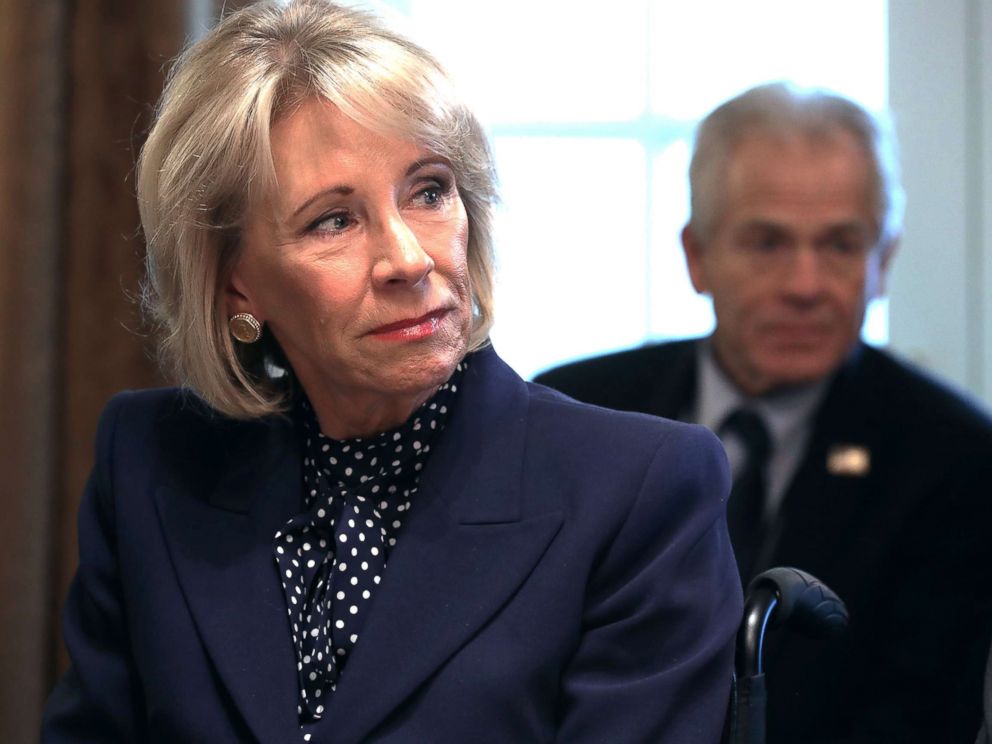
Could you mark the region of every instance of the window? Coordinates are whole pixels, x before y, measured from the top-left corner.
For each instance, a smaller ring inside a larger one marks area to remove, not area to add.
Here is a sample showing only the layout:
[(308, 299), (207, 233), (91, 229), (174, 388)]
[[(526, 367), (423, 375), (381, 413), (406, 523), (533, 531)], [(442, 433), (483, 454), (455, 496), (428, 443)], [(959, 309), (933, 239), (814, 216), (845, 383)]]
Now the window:
[[(696, 295), (688, 281), (678, 236), (688, 213), (687, 171), (694, 123), (721, 101), (759, 82), (787, 78), (799, 84), (831, 87), (878, 111), (887, 100), (887, 12), (885, 0), (751, 0), (745, 4), (731, 0), (615, 0), (607, 5), (550, 0), (485, 3), (468, 0), (399, 0), (372, 6), (444, 60), (492, 135), (503, 199), (497, 222), (498, 285), (494, 344), (504, 358), (525, 378), (555, 363), (652, 340), (709, 333), (713, 323), (709, 301)], [(864, 334), (869, 341), (883, 343), (887, 338), (887, 309), (883, 301), (870, 310)]]

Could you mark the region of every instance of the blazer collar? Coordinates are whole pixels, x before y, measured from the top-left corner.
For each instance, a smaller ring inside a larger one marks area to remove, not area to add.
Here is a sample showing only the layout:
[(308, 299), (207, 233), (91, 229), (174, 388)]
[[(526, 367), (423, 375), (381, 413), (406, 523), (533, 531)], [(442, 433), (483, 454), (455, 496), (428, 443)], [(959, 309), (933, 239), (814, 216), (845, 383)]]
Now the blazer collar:
[[(488, 348), (470, 356), (468, 369), (446, 429), (422, 475), (416, 500), (393, 552), (364, 630), (323, 716), (338, 742), (356, 742), (365, 738), (496, 613), (527, 577), (561, 526), (561, 513), (541, 514), (523, 520), (522, 485), (528, 399), (526, 385)], [(272, 551), (273, 533), (301, 508), (300, 455), (291, 425), (271, 422), (264, 426), (250, 424), (233, 436), (229, 430), (213, 449), (237, 453), (237, 464), (225, 457), (222, 462), (228, 473), (210, 492), (199, 491), (191, 478), (180, 488), (171, 483), (159, 489), (159, 509), (177, 573), (210, 657), (249, 725), (262, 741), (283, 741), (295, 736), (298, 684), (285, 604)]]

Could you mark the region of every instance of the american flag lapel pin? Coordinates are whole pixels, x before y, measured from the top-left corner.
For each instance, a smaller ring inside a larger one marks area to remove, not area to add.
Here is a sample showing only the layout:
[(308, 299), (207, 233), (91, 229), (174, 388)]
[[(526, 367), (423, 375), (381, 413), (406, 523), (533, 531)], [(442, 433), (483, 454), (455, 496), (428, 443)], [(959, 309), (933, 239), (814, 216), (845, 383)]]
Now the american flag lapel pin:
[(844, 477), (865, 477), (870, 473), (871, 465), (871, 454), (869, 449), (863, 445), (849, 444), (839, 444), (831, 446), (827, 454), (827, 471), (832, 475)]

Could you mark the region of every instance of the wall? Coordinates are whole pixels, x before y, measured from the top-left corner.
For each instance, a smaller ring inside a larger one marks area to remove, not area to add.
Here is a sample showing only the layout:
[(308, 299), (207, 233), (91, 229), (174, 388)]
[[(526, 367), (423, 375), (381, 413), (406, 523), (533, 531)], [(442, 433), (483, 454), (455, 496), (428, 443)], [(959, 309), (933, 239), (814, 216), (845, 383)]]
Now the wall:
[(891, 277), (891, 343), (895, 349), (992, 404), (992, 296), (987, 288), (992, 278), (992, 223), (987, 216), (987, 196), (992, 193), (992, 97), (988, 92), (992, 72), (992, 4), (986, 0), (893, 0), (890, 4), (890, 99), (900, 140), (905, 183), (908, 196), (905, 237)]

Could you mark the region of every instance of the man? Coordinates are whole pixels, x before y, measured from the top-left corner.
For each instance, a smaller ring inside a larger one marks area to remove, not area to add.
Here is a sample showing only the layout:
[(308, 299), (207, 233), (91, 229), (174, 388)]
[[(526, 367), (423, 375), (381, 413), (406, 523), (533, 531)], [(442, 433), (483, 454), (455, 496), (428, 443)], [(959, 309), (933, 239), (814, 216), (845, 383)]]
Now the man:
[(992, 626), (992, 543), (983, 532), (992, 515), (992, 422), (962, 398), (888, 354), (858, 341), (867, 302), (880, 295), (899, 239), (902, 200), (892, 139), (869, 113), (842, 97), (772, 84), (750, 90), (716, 109), (700, 124), (690, 170), (691, 217), (681, 236), (694, 289), (712, 296), (718, 326), (710, 338), (660, 344), (568, 365), (540, 375), (537, 380), (590, 403), (704, 423), (722, 436), (736, 478), (727, 514), (744, 583), (769, 565), (793, 565), (819, 576), (847, 602), (851, 617), (849, 631), (840, 639), (813, 641), (784, 633), (774, 638), (765, 655), (769, 689), (769, 742), (972, 742), (979, 724), (983, 664)]

